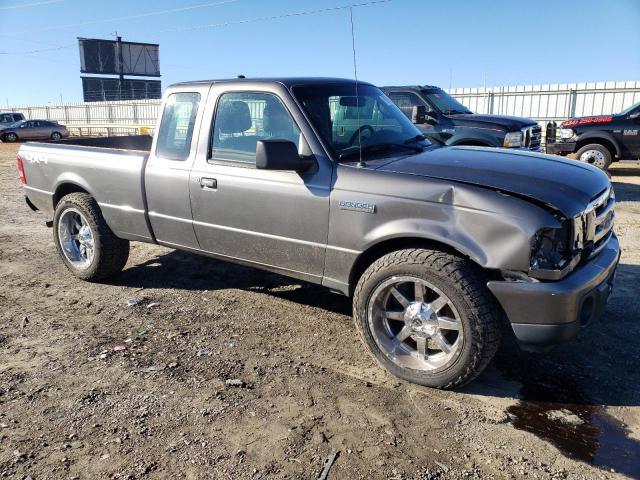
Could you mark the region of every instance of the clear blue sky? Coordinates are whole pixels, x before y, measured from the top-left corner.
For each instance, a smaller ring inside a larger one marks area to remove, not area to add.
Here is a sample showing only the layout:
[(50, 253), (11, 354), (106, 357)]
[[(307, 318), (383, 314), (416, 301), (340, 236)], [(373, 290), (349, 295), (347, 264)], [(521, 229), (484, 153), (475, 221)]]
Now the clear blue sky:
[[(353, 75), (349, 12), (345, 10), (240, 24), (234, 22), (364, 2), (367, 0), (231, 0), (215, 6), (215, 0), (187, 0), (180, 2), (165, 0), (0, 0), (0, 106), (29, 104), (63, 101), (80, 101), (82, 96), (76, 37), (107, 38), (116, 30), (125, 40), (159, 43), (163, 87), (178, 81), (230, 77), (241, 73), (250, 76), (334, 76), (349, 77)], [(640, 80), (640, 0), (540, 0), (525, 3), (503, 0), (430, 1), (426, 0), (393, 0), (387, 3), (355, 8), (354, 12), (359, 78), (378, 84), (428, 83), (448, 87), (452, 78), (452, 86), (483, 86), (485, 73), (487, 86), (499, 85), (578, 82), (612, 80)], [(147, 16), (143, 14), (201, 5), (190, 10)], [(24, 53), (64, 46), (59, 50)], [(218, 27), (195, 28), (214, 24)]]

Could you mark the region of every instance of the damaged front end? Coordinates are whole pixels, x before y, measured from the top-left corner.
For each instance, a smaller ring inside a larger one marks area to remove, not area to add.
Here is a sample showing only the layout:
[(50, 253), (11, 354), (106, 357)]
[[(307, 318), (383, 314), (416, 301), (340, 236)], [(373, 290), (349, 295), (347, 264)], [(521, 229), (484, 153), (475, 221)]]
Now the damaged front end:
[(570, 219), (558, 218), (561, 226), (557, 228), (541, 228), (531, 240), (531, 259), (528, 275), (534, 279), (550, 281), (559, 280), (567, 276), (584, 260), (591, 258), (600, 252), (612, 235), (612, 230), (615, 217), (615, 194), (612, 186), (595, 197), (583, 212)]
[(581, 253), (572, 248), (572, 235), (573, 235), (571, 222), (563, 220), (560, 228), (541, 228), (532, 239), (530, 267), (528, 272), (531, 277), (540, 280), (558, 280), (569, 274), (578, 264), (581, 258)]

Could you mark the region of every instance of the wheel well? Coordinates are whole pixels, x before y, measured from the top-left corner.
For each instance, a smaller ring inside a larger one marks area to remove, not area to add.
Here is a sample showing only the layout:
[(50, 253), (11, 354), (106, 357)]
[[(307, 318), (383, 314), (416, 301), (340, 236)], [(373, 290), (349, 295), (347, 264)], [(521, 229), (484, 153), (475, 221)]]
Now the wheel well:
[(579, 141), (576, 145), (576, 153), (578, 150), (586, 145), (593, 144), (597, 144), (601, 145), (606, 148), (609, 152), (612, 160), (615, 160), (617, 153), (616, 147), (611, 141), (604, 138), (586, 138), (588, 139), (583, 139)]
[(71, 183), (64, 183), (66, 184), (59, 185), (56, 190), (53, 197), (53, 208), (55, 209), (60, 199), (67, 195), (71, 193), (78, 193), (76, 192), (89, 193), (85, 189), (75, 184)]
[(364, 252), (360, 254), (351, 270), (349, 281), (349, 295), (352, 295), (359, 278), (370, 265), (383, 256), (394, 251), (410, 248), (420, 248), (435, 249), (469, 259), (469, 256), (463, 254), (450, 246), (440, 242), (416, 237), (410, 237), (408, 238), (396, 238), (383, 241), (372, 246)]

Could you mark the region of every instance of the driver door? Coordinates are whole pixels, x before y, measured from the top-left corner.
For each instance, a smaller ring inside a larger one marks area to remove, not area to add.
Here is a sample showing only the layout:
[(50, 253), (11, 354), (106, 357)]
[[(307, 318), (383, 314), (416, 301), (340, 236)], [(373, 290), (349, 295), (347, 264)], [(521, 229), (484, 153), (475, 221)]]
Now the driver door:
[(328, 231), (329, 197), (332, 168), (316, 156), (317, 166), (304, 173), (256, 169), (256, 141), (270, 138), (294, 141), (302, 154), (309, 147), (300, 128), (305, 122), (296, 122), (289, 108), (276, 92), (260, 91), (230, 91), (223, 86), (213, 86), (210, 94), (214, 100), (203, 122), (210, 122), (209, 144), (199, 155), (191, 172), (190, 191), (194, 228), (201, 249), (216, 256), (232, 259), (271, 270), (281, 271), (291, 276), (316, 281), (322, 278)]
[(640, 159), (640, 106), (633, 111), (629, 113), (623, 123), (621, 143), (626, 151), (626, 156), (630, 157), (630, 159)]

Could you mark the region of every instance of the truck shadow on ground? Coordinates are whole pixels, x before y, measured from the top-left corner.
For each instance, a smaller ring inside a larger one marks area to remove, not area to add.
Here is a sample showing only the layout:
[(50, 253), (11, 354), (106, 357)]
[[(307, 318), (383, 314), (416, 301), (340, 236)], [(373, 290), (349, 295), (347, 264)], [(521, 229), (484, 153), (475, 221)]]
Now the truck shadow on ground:
[(636, 201), (640, 201), (640, 184), (636, 184), (621, 182), (616, 182), (614, 177), (614, 181), (612, 183), (615, 191), (616, 197), (616, 201), (620, 202), (629, 201), (629, 202)]
[(226, 289), (237, 289), (257, 292), (291, 301), (303, 305), (320, 308), (342, 315), (351, 316), (351, 303), (348, 298), (331, 292), (323, 287), (273, 273), (176, 250), (172, 251), (126, 269), (110, 283), (116, 285), (137, 288), (147, 288), (212, 291)]
[[(461, 393), (487, 397), (516, 398), (517, 402), (506, 410), (514, 427), (531, 433), (553, 444), (567, 456), (607, 469), (612, 469), (635, 478), (640, 478), (640, 441), (631, 438), (625, 424), (607, 412), (606, 407), (640, 405), (640, 373), (635, 366), (636, 359), (640, 357), (640, 325), (635, 288), (640, 278), (640, 265), (620, 265), (617, 282), (617, 294), (613, 297), (601, 322), (591, 327), (574, 341), (545, 353), (535, 354), (519, 350), (513, 339), (508, 336), (491, 366), (472, 384), (462, 389)], [(351, 315), (351, 299), (330, 292), (325, 288), (275, 274), (178, 251), (172, 251), (127, 269), (113, 282), (119, 286), (167, 289), (210, 290), (237, 289), (256, 292), (347, 316)]]

